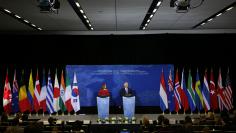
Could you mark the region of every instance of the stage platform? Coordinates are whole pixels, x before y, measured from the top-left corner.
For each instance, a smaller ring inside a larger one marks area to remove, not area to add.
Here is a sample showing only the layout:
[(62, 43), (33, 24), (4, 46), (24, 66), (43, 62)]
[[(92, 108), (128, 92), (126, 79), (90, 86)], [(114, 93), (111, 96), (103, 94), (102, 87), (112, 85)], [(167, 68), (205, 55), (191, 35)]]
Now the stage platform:
[[(29, 114), (29, 119), (41, 119), (38, 121), (47, 121), (50, 116), (59, 120), (64, 121), (74, 121), (78, 120), (83, 121), (91, 121), (92, 124), (97, 124), (98, 115), (94, 114), (87, 114), (89, 115), (83, 114), (76, 115), (72, 114), (68, 115), (69, 114), (60, 115), (62, 114), (58, 115), (40, 114)], [(178, 121), (186, 119), (185, 118), (185, 116), (190, 116), (192, 118), (201, 118), (199, 117), (204, 116), (208, 115), (204, 113), (202, 114), (164, 114), (164, 116), (169, 119)], [(158, 116), (163, 114), (135, 114), (136, 119), (136, 123), (138, 123), (145, 117), (146, 117), (150, 120), (157, 120)], [(123, 118), (123, 114), (110, 114), (109, 116), (110, 118), (114, 118), (118, 119), (119, 118)], [(215, 116), (219, 116), (221, 114), (215, 114)], [(9, 117), (12, 118), (15, 116), (13, 115)]]

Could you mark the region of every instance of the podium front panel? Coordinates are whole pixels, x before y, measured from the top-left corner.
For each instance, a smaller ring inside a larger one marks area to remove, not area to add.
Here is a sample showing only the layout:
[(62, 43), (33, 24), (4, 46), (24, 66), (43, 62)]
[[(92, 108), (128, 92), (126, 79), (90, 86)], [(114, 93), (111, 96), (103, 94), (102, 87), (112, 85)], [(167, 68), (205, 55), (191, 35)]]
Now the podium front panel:
[(135, 96), (129, 97), (123, 97), (125, 96), (122, 97), (123, 101), (123, 105), (124, 117), (128, 117), (130, 120), (133, 116), (134, 118), (135, 110)]
[(98, 118), (102, 119), (106, 119), (104, 118), (109, 117), (109, 101), (110, 97), (104, 97), (106, 98), (98, 97), (97, 98), (97, 104), (98, 114)]

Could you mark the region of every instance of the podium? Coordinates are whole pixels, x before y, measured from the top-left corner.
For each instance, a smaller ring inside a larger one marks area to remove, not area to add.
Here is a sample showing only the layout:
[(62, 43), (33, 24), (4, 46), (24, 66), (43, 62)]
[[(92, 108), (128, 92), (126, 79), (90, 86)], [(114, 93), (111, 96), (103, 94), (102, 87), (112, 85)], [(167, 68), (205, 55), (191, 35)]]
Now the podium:
[(134, 117), (135, 111), (135, 96), (127, 97), (123, 96), (122, 98), (123, 100), (123, 105), (124, 117), (128, 117), (128, 119), (132, 119), (130, 118)]
[(109, 117), (109, 103), (110, 97), (97, 97), (97, 102), (98, 116), (99, 119), (104, 119)]

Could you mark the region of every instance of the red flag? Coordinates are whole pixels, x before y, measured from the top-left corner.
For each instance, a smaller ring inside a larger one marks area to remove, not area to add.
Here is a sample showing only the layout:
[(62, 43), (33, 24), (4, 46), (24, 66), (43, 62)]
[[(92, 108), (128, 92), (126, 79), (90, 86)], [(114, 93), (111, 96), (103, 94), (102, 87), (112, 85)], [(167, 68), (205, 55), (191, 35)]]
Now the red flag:
[(8, 78), (8, 71), (6, 74), (5, 84), (4, 88), (3, 101), (4, 112), (9, 113), (7, 114), (11, 113), (12, 98), (11, 89), (10, 84)]
[(218, 109), (217, 94), (215, 86), (214, 77), (213, 73), (213, 69), (211, 69), (210, 82), (210, 87), (209, 85), (210, 93), (210, 105), (211, 109), (215, 110)]
[(176, 70), (175, 81), (175, 88), (174, 93), (176, 98), (175, 105), (175, 111), (178, 112), (179, 110), (180, 108), (181, 110), (181, 103), (180, 94), (182, 89), (181, 88), (179, 83), (178, 74), (178, 69)]
[(37, 69), (36, 82), (35, 80), (36, 84), (35, 82), (34, 96), (34, 109), (37, 113), (39, 111), (40, 107), (40, 92), (41, 90), (39, 80), (38, 70)]
[(187, 92), (188, 94), (187, 89), (184, 76), (184, 68), (182, 72), (181, 88), (180, 96), (181, 100), (184, 110), (185, 111), (189, 109), (189, 108), (188, 98), (186, 94)]

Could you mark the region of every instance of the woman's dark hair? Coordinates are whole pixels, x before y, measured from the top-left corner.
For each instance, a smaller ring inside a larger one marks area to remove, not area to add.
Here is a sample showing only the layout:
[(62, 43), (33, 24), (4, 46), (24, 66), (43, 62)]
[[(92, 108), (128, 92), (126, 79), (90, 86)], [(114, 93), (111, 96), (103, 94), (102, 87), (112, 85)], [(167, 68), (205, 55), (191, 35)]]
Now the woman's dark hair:
[(162, 125), (165, 117), (163, 115), (159, 115), (158, 118), (158, 125)]

